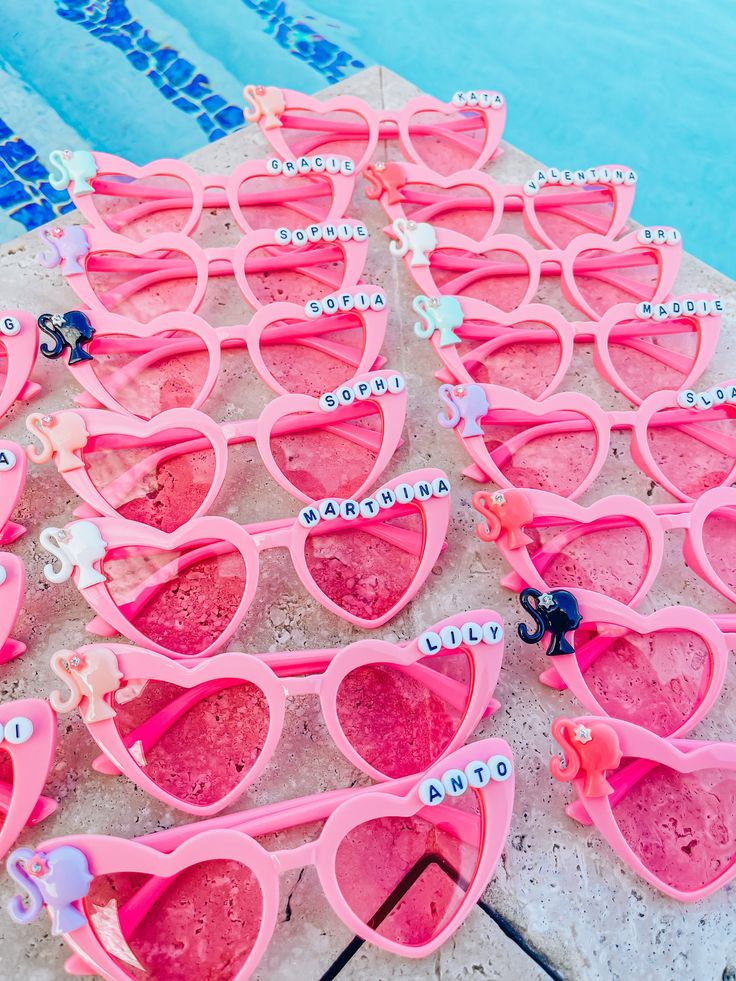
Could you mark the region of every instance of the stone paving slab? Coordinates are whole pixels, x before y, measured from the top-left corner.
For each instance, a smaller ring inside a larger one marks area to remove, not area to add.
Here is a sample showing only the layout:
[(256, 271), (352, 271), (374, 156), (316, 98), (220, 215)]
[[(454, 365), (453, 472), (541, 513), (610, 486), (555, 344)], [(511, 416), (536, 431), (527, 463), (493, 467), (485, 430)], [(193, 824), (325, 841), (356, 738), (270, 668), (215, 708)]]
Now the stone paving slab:
[[(507, 631), (508, 649), (497, 693), (503, 708), (476, 733), (500, 735), (512, 743), (517, 765), (517, 800), (508, 846), (485, 898), (562, 977), (573, 979), (705, 979), (735, 976), (736, 968), (736, 921), (729, 889), (691, 907), (661, 897), (621, 865), (594, 830), (575, 827), (563, 813), (570, 789), (553, 783), (548, 774), (549, 724), (553, 716), (577, 711), (571, 696), (546, 691), (537, 680), (543, 657)], [(477, 485), (459, 476), (466, 460), (454, 434), (437, 430), (436, 365), (429, 345), (414, 338), (411, 299), (416, 292), (401, 261), (389, 255), (381, 210), (358, 190), (351, 213), (369, 224), (371, 239), (367, 280), (383, 287), (391, 303), (386, 353), (390, 365), (406, 374), (410, 396), (406, 440), (386, 476), (427, 464), (443, 466), (454, 479), (453, 517), (446, 550), (416, 601), (376, 635), (388, 639), (411, 638), (433, 621), (458, 610), (484, 606), (497, 609), (513, 626), (517, 602), (497, 584), (505, 568), (495, 549), (476, 540), (470, 498)], [(62, 479), (48, 467), (33, 468), (16, 519), (27, 524), (30, 533), (12, 549), (27, 561), (29, 593), (16, 635), (30, 644), (27, 655), (1, 670), (0, 698), (46, 695), (54, 682), (47, 660), (56, 649), (84, 643), (88, 609), (71, 583), (51, 587), (41, 576), (45, 555), (37, 543), (40, 528), (68, 519), (77, 501)], [(96, 753), (75, 713), (60, 720), (60, 747), (48, 788), (62, 802), (57, 815), (22, 840), (25, 844), (73, 831), (139, 835), (185, 820), (123, 780), (102, 777), (88, 767)], [(343, 973), (345, 979), (536, 979), (545, 974), (478, 909), (448, 945), (423, 962), (396, 959), (365, 945)], [(229, 647), (257, 651), (343, 645), (361, 633), (331, 616), (310, 600), (292, 575), (286, 556), (268, 554), (263, 558), (259, 598)], [(317, 980), (351, 938), (324, 902), (313, 870), (284, 876), (281, 915), (274, 941), (256, 976), (263, 981)], [(334, 749), (311, 699), (294, 700), (280, 749), (267, 771), (241, 802), (244, 807), (366, 781)], [(35, 261), (39, 240), (31, 233), (0, 248), (0, 305), (38, 312), (68, 310), (76, 301), (57, 270), (44, 270)], [(49, 936), (46, 918), (21, 929), (0, 914), (0, 980), (49, 981), (63, 976), (64, 945)], [(693, 578), (683, 564), (677, 535), (672, 536), (651, 606), (687, 601), (709, 612), (729, 612), (727, 602)], [(296, 513), (293, 501), (261, 476), (226, 491), (219, 511), (240, 520), (259, 520)], [(376, 67), (345, 80), (323, 94), (353, 93), (377, 107), (397, 107), (417, 91), (406, 80)], [(269, 394), (242, 361), (209, 409), (218, 421), (255, 415)], [(201, 170), (227, 172), (243, 159), (269, 152), (258, 131), (250, 127), (188, 157)], [(652, 501), (650, 483), (630, 468), (624, 438), (613, 442), (621, 451), (596, 483), (595, 496), (622, 490)], [(736, 310), (735, 284), (689, 255), (684, 257), (676, 291), (711, 290)], [(45, 392), (32, 408), (51, 411), (69, 405), (77, 390), (61, 363), (42, 362), (34, 374)], [(726, 691), (696, 736), (736, 739), (736, 690), (733, 669), (729, 669)], [(566, 388), (584, 391), (609, 409), (626, 407), (590, 370), (590, 350), (578, 351)], [(491, 168), (498, 180), (524, 182), (537, 162), (507, 144), (503, 155)], [(710, 383), (734, 374), (736, 363), (732, 316), (728, 314)], [(26, 442), (22, 405), (3, 426), (3, 435)], [(570, 131), (570, 160), (554, 164), (598, 164), (577, 159), (574, 130)], [(11, 891), (5, 878), (0, 881), (0, 902), (4, 908)], [(657, 173), (643, 173), (640, 180), (657, 180)]]

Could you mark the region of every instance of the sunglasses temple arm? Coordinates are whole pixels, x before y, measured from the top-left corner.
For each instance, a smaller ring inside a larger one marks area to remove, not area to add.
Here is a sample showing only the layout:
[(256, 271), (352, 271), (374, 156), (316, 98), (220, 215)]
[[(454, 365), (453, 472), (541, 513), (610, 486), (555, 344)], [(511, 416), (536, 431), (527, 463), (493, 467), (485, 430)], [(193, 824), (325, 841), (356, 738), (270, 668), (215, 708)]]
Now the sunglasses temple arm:
[[(639, 782), (660, 765), (658, 762), (640, 758), (612, 773), (607, 773), (606, 777), (613, 790), (608, 798), (611, 808), (615, 807)], [(580, 823), (588, 826), (593, 824), (584, 803), (584, 798), (578, 798), (565, 808), (568, 816)]]
[[(585, 672), (599, 657), (607, 651), (616, 640), (627, 635), (629, 631), (623, 627), (609, 633), (611, 626), (606, 624), (605, 628), (607, 632), (596, 636), (582, 645), (574, 644), (575, 648), (574, 655), (581, 673)], [(557, 690), (566, 690), (568, 686), (555, 667), (551, 667), (540, 674), (540, 681), (546, 685)], [(586, 620), (579, 629), (584, 629), (592, 626), (595, 630), (598, 625)]]
[[(57, 810), (58, 804), (54, 799), (44, 796), (40, 796), (34, 806), (25, 822), (28, 827), (33, 826), (41, 822)], [(12, 782), (0, 781), (0, 813), (8, 814), (12, 802), (14, 786)]]
[(725, 639), (729, 645), (731, 650), (736, 650), (736, 615), (732, 614), (725, 614), (723, 615), (716, 615), (711, 617), (714, 623), (723, 633)]

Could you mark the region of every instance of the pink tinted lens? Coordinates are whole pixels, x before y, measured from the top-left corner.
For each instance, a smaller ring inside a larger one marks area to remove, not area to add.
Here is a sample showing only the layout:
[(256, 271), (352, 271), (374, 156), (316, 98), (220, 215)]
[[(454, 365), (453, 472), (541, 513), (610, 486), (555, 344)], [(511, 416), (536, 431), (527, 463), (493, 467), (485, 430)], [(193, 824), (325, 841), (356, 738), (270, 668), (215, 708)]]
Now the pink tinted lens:
[(210, 365), (210, 355), (205, 345), (196, 335), (183, 331), (175, 331), (163, 336), (139, 339), (108, 334), (94, 338), (89, 348), (94, 360), (87, 363), (101, 384), (124, 409), (140, 417), (149, 418), (167, 409), (192, 407), (197, 400), (206, 381)]
[[(277, 467), (295, 489), (313, 499), (328, 497), (349, 498), (360, 489), (372, 471), (384, 437), (384, 419), (376, 401), (355, 402), (355, 418), (342, 422), (334, 421), (328, 427), (323, 413), (301, 413), (286, 417), (275, 426), (270, 441), (271, 451)], [(284, 429), (292, 428), (298, 431), (276, 435), (283, 424)], [(310, 427), (299, 430), (300, 420), (307, 420)]]
[(669, 736), (685, 724), (702, 702), (712, 681), (713, 660), (707, 644), (699, 635), (688, 630), (660, 630), (644, 634), (599, 620), (592, 631), (586, 624), (575, 632), (575, 649), (585, 682), (599, 704), (610, 716), (639, 724), (662, 736)]
[(399, 189), (402, 196), (401, 206), (406, 217), (411, 220), (429, 222), (436, 228), (445, 228), (462, 234), (477, 241), (481, 240), (490, 230), (494, 214), (494, 202), (490, 194), (480, 186), (466, 184), (458, 184), (446, 189), (434, 184), (409, 183)]
[(257, 686), (247, 681), (217, 680), (188, 689), (160, 681), (133, 682), (120, 689), (115, 696), (115, 725), (131, 757), (147, 777), (168, 794), (188, 804), (205, 806), (216, 803), (246, 778), (258, 759), (268, 732), (270, 714), (266, 696)]
[[(377, 619), (402, 601), (415, 577), (425, 545), (425, 531), (422, 516), (410, 505), (401, 517), (364, 521), (358, 519), (359, 529), (352, 523), (339, 519), (321, 522), (307, 539), (305, 545), (305, 556), (308, 570), (318, 590), (349, 614), (368, 620)], [(389, 515), (393, 509), (381, 513)]]
[(263, 898), (260, 885), (254, 873), (237, 861), (220, 859), (198, 863), (164, 880), (142, 874), (122, 873), (96, 876), (84, 901), (85, 912), (98, 940), (115, 964), (120, 976), (161, 981), (189, 981), (193, 978), (206, 978), (221, 981), (234, 978), (244, 965), (257, 940), (263, 913)]
[(730, 590), (732, 594), (736, 594), (736, 507), (732, 508), (721, 508), (709, 514), (703, 525), (702, 534), (703, 545), (707, 557), (716, 575), (726, 590)]
[(679, 390), (695, 363), (700, 343), (700, 328), (697, 320), (683, 319), (659, 322), (634, 320), (622, 322), (614, 327), (608, 338), (608, 352), (615, 371), (621, 380), (641, 401), (653, 392), (665, 389)]
[(613, 814), (623, 837), (647, 869), (668, 885), (686, 892), (699, 889), (709, 884), (731, 867), (736, 856), (736, 829), (733, 818), (736, 808), (736, 772), (723, 769), (700, 769), (690, 774), (681, 773), (663, 765), (649, 764), (650, 768), (614, 807)]
[[(686, 497), (696, 498), (709, 489), (731, 484), (736, 466), (736, 409), (732, 406), (724, 406), (702, 413), (686, 410), (660, 411), (650, 419), (647, 434), (649, 447), (656, 464), (664, 475)], [(686, 423), (668, 424), (670, 417), (690, 417)]]
[(192, 259), (183, 253), (169, 251), (134, 256), (123, 251), (95, 252), (88, 257), (86, 268), (89, 283), (98, 300), (104, 308), (145, 324), (160, 314), (191, 309), (197, 284), (197, 269)]
[(246, 582), (245, 564), (242, 555), (226, 543), (218, 543), (215, 556), (204, 555), (206, 549), (199, 544), (193, 544), (182, 550), (162, 551), (150, 548), (134, 550), (134, 554), (126, 555), (124, 550), (109, 550), (103, 566), (109, 592), (127, 620), (148, 639), (179, 654), (196, 655), (218, 641), (233, 619), (243, 598)]
[(288, 111), (281, 116), (281, 125), (279, 132), (295, 156), (319, 154), (323, 155), (336, 154), (350, 157), (357, 163), (365, 154), (368, 145), (370, 130), (367, 121), (361, 116), (353, 111), (343, 110), (323, 113), (302, 109)]
[(115, 435), (102, 436), (89, 440), (84, 452), (84, 460), (90, 480), (104, 498), (122, 517), (141, 522), (164, 531), (173, 531), (192, 518), (202, 506), (215, 478), (215, 457), (211, 441), (195, 429), (178, 429), (154, 433), (144, 439)]
[(515, 253), (499, 250), (490, 250), (479, 255), (466, 253), (456, 249), (441, 248), (433, 251), (430, 258), (432, 277), (440, 292), (444, 294), (461, 295), (477, 298), (489, 303), (506, 312), (516, 309), (524, 300), (529, 288), (530, 269), (526, 260)]
[[(476, 382), (500, 385), (511, 388), (531, 398), (538, 398), (550, 385), (559, 369), (562, 357), (562, 349), (559, 335), (550, 327), (541, 323), (524, 321), (508, 326), (483, 322), (479, 327), (486, 332), (487, 340), (464, 341), (458, 348), (458, 353), (466, 369)], [(465, 321), (464, 327), (472, 331), (474, 322)]]
[(537, 221), (549, 240), (558, 247), (562, 248), (579, 235), (592, 232), (604, 235), (610, 231), (614, 215), (614, 193), (610, 185), (565, 186), (555, 185), (546, 185), (531, 199)]
[(553, 491), (563, 496), (568, 496), (576, 491), (591, 472), (598, 446), (598, 437), (589, 418), (575, 412), (555, 412), (547, 417), (516, 410), (492, 409), (483, 419), (485, 445), (492, 460), (512, 486)]
[(624, 603), (629, 603), (641, 586), (651, 561), (649, 538), (643, 526), (624, 516), (597, 520), (592, 526), (575, 522), (544, 527), (526, 526), (525, 530), (534, 540), (529, 549), (532, 560), (549, 588), (584, 588), (607, 595)]
[(237, 193), (238, 206), (244, 227), (252, 229), (287, 227), (293, 229), (302, 228), (314, 221), (321, 222), (329, 215), (333, 200), (332, 184), (326, 176), (318, 174), (302, 174), (294, 176), (274, 175), (249, 177), (240, 184)]
[(260, 352), (267, 370), (277, 384), (288, 392), (318, 396), (335, 389), (357, 371), (366, 342), (366, 333), (363, 321), (357, 314), (350, 312), (336, 315), (323, 316), (315, 320), (282, 320), (273, 322), (262, 332), (260, 340)]
[(278, 246), (257, 248), (248, 253), (245, 260), (245, 273), (250, 287), (258, 301), (263, 306), (275, 302), (286, 301), (304, 305), (309, 299), (322, 298), (339, 290), (344, 283), (346, 255), (339, 243), (318, 242), (302, 246)]
[(573, 269), (574, 281), (581, 295), (596, 315), (601, 315), (614, 304), (618, 303), (652, 299), (659, 283), (660, 269), (658, 253), (652, 250), (637, 248), (621, 253), (614, 253), (604, 249), (584, 251), (576, 258)]
[(162, 232), (182, 232), (192, 216), (193, 198), (191, 189), (186, 181), (178, 177), (162, 174), (154, 174), (139, 178), (132, 178), (126, 175), (104, 174), (93, 180), (94, 194), (87, 199), (95, 208), (101, 220), (110, 231), (140, 241)]
[(431, 110), (424, 110), (413, 114), (409, 121), (409, 138), (416, 157), (429, 168), (443, 175), (449, 175), (458, 170), (474, 168), (480, 158), (486, 138), (487, 128), (486, 114), (474, 108), (448, 113)]
[(338, 886), (346, 902), (363, 923), (387, 940), (410, 947), (419, 947), (432, 941), (453, 919), (462, 904), (466, 890), (475, 877), (481, 853), (485, 820), (476, 793), (471, 791), (459, 797), (449, 798), (435, 808), (423, 808), (414, 816), (386, 816), (370, 820), (350, 831), (339, 845), (335, 863)]
[(342, 680), (337, 693), (337, 715), (346, 738), (363, 759), (386, 776), (396, 778), (425, 770), (443, 754), (460, 727), (471, 695), (472, 669), (466, 652), (445, 650), (409, 665), (385, 664), (378, 663), (363, 666), (351, 672)]

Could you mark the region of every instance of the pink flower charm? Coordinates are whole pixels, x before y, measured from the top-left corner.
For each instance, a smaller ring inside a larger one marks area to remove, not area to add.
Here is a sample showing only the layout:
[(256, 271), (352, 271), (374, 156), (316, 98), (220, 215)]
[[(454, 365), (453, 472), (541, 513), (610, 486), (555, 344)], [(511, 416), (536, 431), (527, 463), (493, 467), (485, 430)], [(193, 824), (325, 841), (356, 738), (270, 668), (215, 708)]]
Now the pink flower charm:
[(41, 852), (36, 852), (28, 862), (26, 868), (28, 874), (36, 878), (40, 878), (47, 874), (49, 869), (45, 854)]

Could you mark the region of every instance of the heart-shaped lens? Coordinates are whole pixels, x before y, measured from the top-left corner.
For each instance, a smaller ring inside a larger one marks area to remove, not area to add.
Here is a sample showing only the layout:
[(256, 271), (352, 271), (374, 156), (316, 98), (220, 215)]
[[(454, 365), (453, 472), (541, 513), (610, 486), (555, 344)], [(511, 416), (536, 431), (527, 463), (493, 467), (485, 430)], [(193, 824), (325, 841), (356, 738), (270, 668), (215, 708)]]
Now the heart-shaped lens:
[(700, 343), (700, 330), (697, 320), (682, 318), (665, 321), (624, 321), (616, 325), (609, 335), (607, 345), (611, 361), (618, 376), (628, 388), (641, 401), (653, 392), (663, 390), (678, 390), (684, 387), (683, 383), (695, 363)]
[(174, 251), (146, 253), (140, 256), (113, 250), (91, 254), (87, 260), (86, 271), (89, 284), (104, 309), (126, 316), (140, 323), (147, 323), (155, 317), (168, 312), (177, 312), (190, 309), (194, 298), (198, 279), (197, 268), (192, 258), (186, 254)]
[(494, 202), (488, 191), (477, 185), (459, 183), (447, 188), (436, 184), (412, 182), (403, 185), (400, 190), (402, 198), (402, 209), (407, 219), (430, 223), (436, 228), (445, 228), (462, 234), (476, 241), (480, 241), (489, 233), (494, 217)]
[(425, 109), (414, 113), (409, 120), (409, 138), (416, 158), (432, 170), (446, 176), (458, 170), (473, 169), (481, 158), (487, 137), (488, 123), (486, 113), (475, 109), (470, 108), (448, 113), (439, 110)]
[(653, 299), (658, 286), (661, 273), (659, 254), (654, 250), (643, 248), (634, 248), (618, 254), (605, 249), (588, 250), (581, 252), (574, 262), (573, 271), (575, 285), (583, 299), (597, 316), (601, 316), (612, 306), (619, 303)]
[(242, 181), (237, 190), (237, 203), (241, 229), (272, 229), (286, 227), (292, 230), (302, 228), (311, 223), (325, 221), (330, 213), (334, 198), (331, 181), (323, 174), (309, 173), (310, 174), (249, 176)]
[(702, 414), (680, 409), (660, 411), (651, 417), (647, 430), (648, 445), (653, 458), (660, 470), (684, 496), (695, 499), (708, 490), (731, 483), (736, 465), (736, 411), (733, 406), (722, 406)]
[(186, 181), (176, 176), (152, 173), (144, 176), (133, 177), (129, 175), (105, 173), (93, 181), (94, 193), (84, 197), (85, 208), (92, 208), (96, 213), (99, 224), (113, 232), (140, 241), (162, 232), (182, 232), (192, 216), (193, 200), (192, 190)]
[[(521, 321), (510, 326), (484, 321), (465, 320), (463, 329), (473, 333), (473, 341), (463, 340), (457, 349), (460, 358), (473, 380), (479, 383), (489, 383), (510, 388), (530, 398), (537, 399), (545, 392), (556, 376), (562, 360), (562, 348), (559, 334), (549, 326), (538, 322)], [(476, 339), (482, 333), (484, 340)]]
[(610, 231), (614, 216), (614, 192), (610, 185), (587, 184), (582, 186), (574, 185), (567, 186), (555, 185), (544, 185), (533, 197), (535, 216), (548, 241), (559, 248), (563, 248), (579, 235), (588, 232), (606, 235)]

